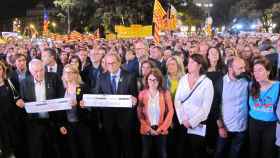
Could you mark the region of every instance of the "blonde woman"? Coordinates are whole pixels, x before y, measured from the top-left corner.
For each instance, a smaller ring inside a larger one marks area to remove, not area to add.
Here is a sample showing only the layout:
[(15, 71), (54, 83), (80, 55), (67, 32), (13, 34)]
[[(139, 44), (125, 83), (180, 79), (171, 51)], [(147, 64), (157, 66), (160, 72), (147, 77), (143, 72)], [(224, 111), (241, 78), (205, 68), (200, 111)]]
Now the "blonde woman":
[[(166, 60), (167, 74), (164, 79), (164, 87), (170, 91), (171, 93), (172, 99), (173, 101), (177, 90), (178, 84), (181, 78), (185, 73), (184, 68), (182, 61), (179, 57), (180, 56), (171, 56)], [(167, 143), (168, 155), (171, 155), (175, 157), (181, 157), (184, 155), (182, 154), (183, 150), (182, 145), (178, 145), (181, 141), (180, 142), (181, 137), (180, 137), (182, 129), (180, 127), (177, 116), (173, 115), (172, 123), (171, 127), (169, 131), (170, 132), (168, 136), (167, 137)]]
[(64, 145), (66, 145), (67, 153), (64, 157), (69, 157), (76, 158), (81, 157), (88, 158), (92, 158), (93, 155), (92, 150), (92, 144), (91, 140), (90, 129), (87, 124), (89, 120), (88, 119), (89, 113), (86, 108), (81, 108), (82, 104), (82, 100), (83, 94), (87, 92), (86, 87), (82, 82), (80, 74), (78, 69), (75, 65), (67, 64), (64, 68), (62, 78), (65, 90), (64, 96), (71, 99), (72, 109), (65, 111), (61, 118), (60, 123), (61, 124), (60, 129), (60, 133), (66, 137)]
[(173, 99), (176, 93), (178, 83), (181, 77), (185, 74), (184, 67), (182, 60), (178, 57), (180, 56), (172, 56), (168, 58), (166, 62), (167, 72), (167, 74), (164, 79), (164, 87), (169, 90), (170, 90), (172, 97)]

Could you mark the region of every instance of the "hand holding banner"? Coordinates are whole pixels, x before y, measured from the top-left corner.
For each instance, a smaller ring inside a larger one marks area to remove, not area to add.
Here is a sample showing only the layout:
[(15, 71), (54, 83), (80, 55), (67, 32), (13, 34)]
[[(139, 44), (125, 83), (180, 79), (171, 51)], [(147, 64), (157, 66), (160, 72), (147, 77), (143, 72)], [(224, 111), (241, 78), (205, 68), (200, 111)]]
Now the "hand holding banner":
[(61, 98), (59, 99), (54, 99), (42, 101), (37, 102), (33, 102), (25, 103), (25, 106), (24, 106), (27, 113), (36, 113), (49, 112), (53, 111), (68, 110), (72, 108), (71, 104), (71, 100), (68, 98)]
[(122, 108), (132, 108), (132, 96), (130, 95), (100, 95), (88, 94), (84, 94), (83, 97), (83, 99), (85, 107), (105, 107)]

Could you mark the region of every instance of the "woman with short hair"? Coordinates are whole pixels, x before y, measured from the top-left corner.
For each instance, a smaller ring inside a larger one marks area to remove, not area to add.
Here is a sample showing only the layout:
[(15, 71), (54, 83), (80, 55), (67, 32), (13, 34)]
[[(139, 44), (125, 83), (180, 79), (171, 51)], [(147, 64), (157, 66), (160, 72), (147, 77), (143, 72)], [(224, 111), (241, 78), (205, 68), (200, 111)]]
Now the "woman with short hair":
[[(210, 111), (214, 93), (213, 85), (212, 82), (205, 74), (207, 70), (207, 63), (203, 56), (199, 54), (192, 54), (189, 58), (188, 66), (187, 67), (189, 72), (180, 79), (179, 83), (175, 97), (175, 107), (179, 123), (184, 126), (184, 129), (189, 133), (185, 135), (189, 141), (190, 149), (188, 152), (194, 158), (200, 158), (205, 157), (205, 146), (206, 122), (207, 118)], [(185, 140), (185, 137), (181, 138)]]

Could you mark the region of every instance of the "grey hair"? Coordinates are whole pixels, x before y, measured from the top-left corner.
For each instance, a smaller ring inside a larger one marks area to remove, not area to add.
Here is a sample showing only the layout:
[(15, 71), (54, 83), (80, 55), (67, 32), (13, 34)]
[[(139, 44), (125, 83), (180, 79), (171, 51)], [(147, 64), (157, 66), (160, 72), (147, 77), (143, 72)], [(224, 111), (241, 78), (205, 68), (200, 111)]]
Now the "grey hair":
[(36, 65), (40, 65), (40, 66), (44, 67), (44, 65), (42, 61), (38, 59), (32, 59), (29, 63), (29, 71), (31, 72), (32, 71), (34, 66)]

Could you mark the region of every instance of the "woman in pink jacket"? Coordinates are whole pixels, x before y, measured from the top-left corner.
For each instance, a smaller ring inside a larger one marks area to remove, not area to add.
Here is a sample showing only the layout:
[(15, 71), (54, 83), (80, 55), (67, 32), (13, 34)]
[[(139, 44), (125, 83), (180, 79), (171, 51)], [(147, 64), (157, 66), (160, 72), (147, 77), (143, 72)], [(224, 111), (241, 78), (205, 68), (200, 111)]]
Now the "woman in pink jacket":
[[(137, 109), (138, 113), (138, 117), (141, 125), (140, 130), (142, 137), (142, 158), (149, 158), (151, 150), (156, 150), (159, 158), (167, 158), (166, 148), (166, 144), (168, 129), (171, 125), (172, 119), (174, 113), (172, 100), (171, 95), (169, 91), (163, 89), (163, 77), (159, 69), (152, 69), (150, 73), (147, 76), (145, 80), (145, 85), (146, 85), (145, 89), (140, 92), (138, 98), (139, 104)], [(154, 147), (155, 149), (151, 148)]]

